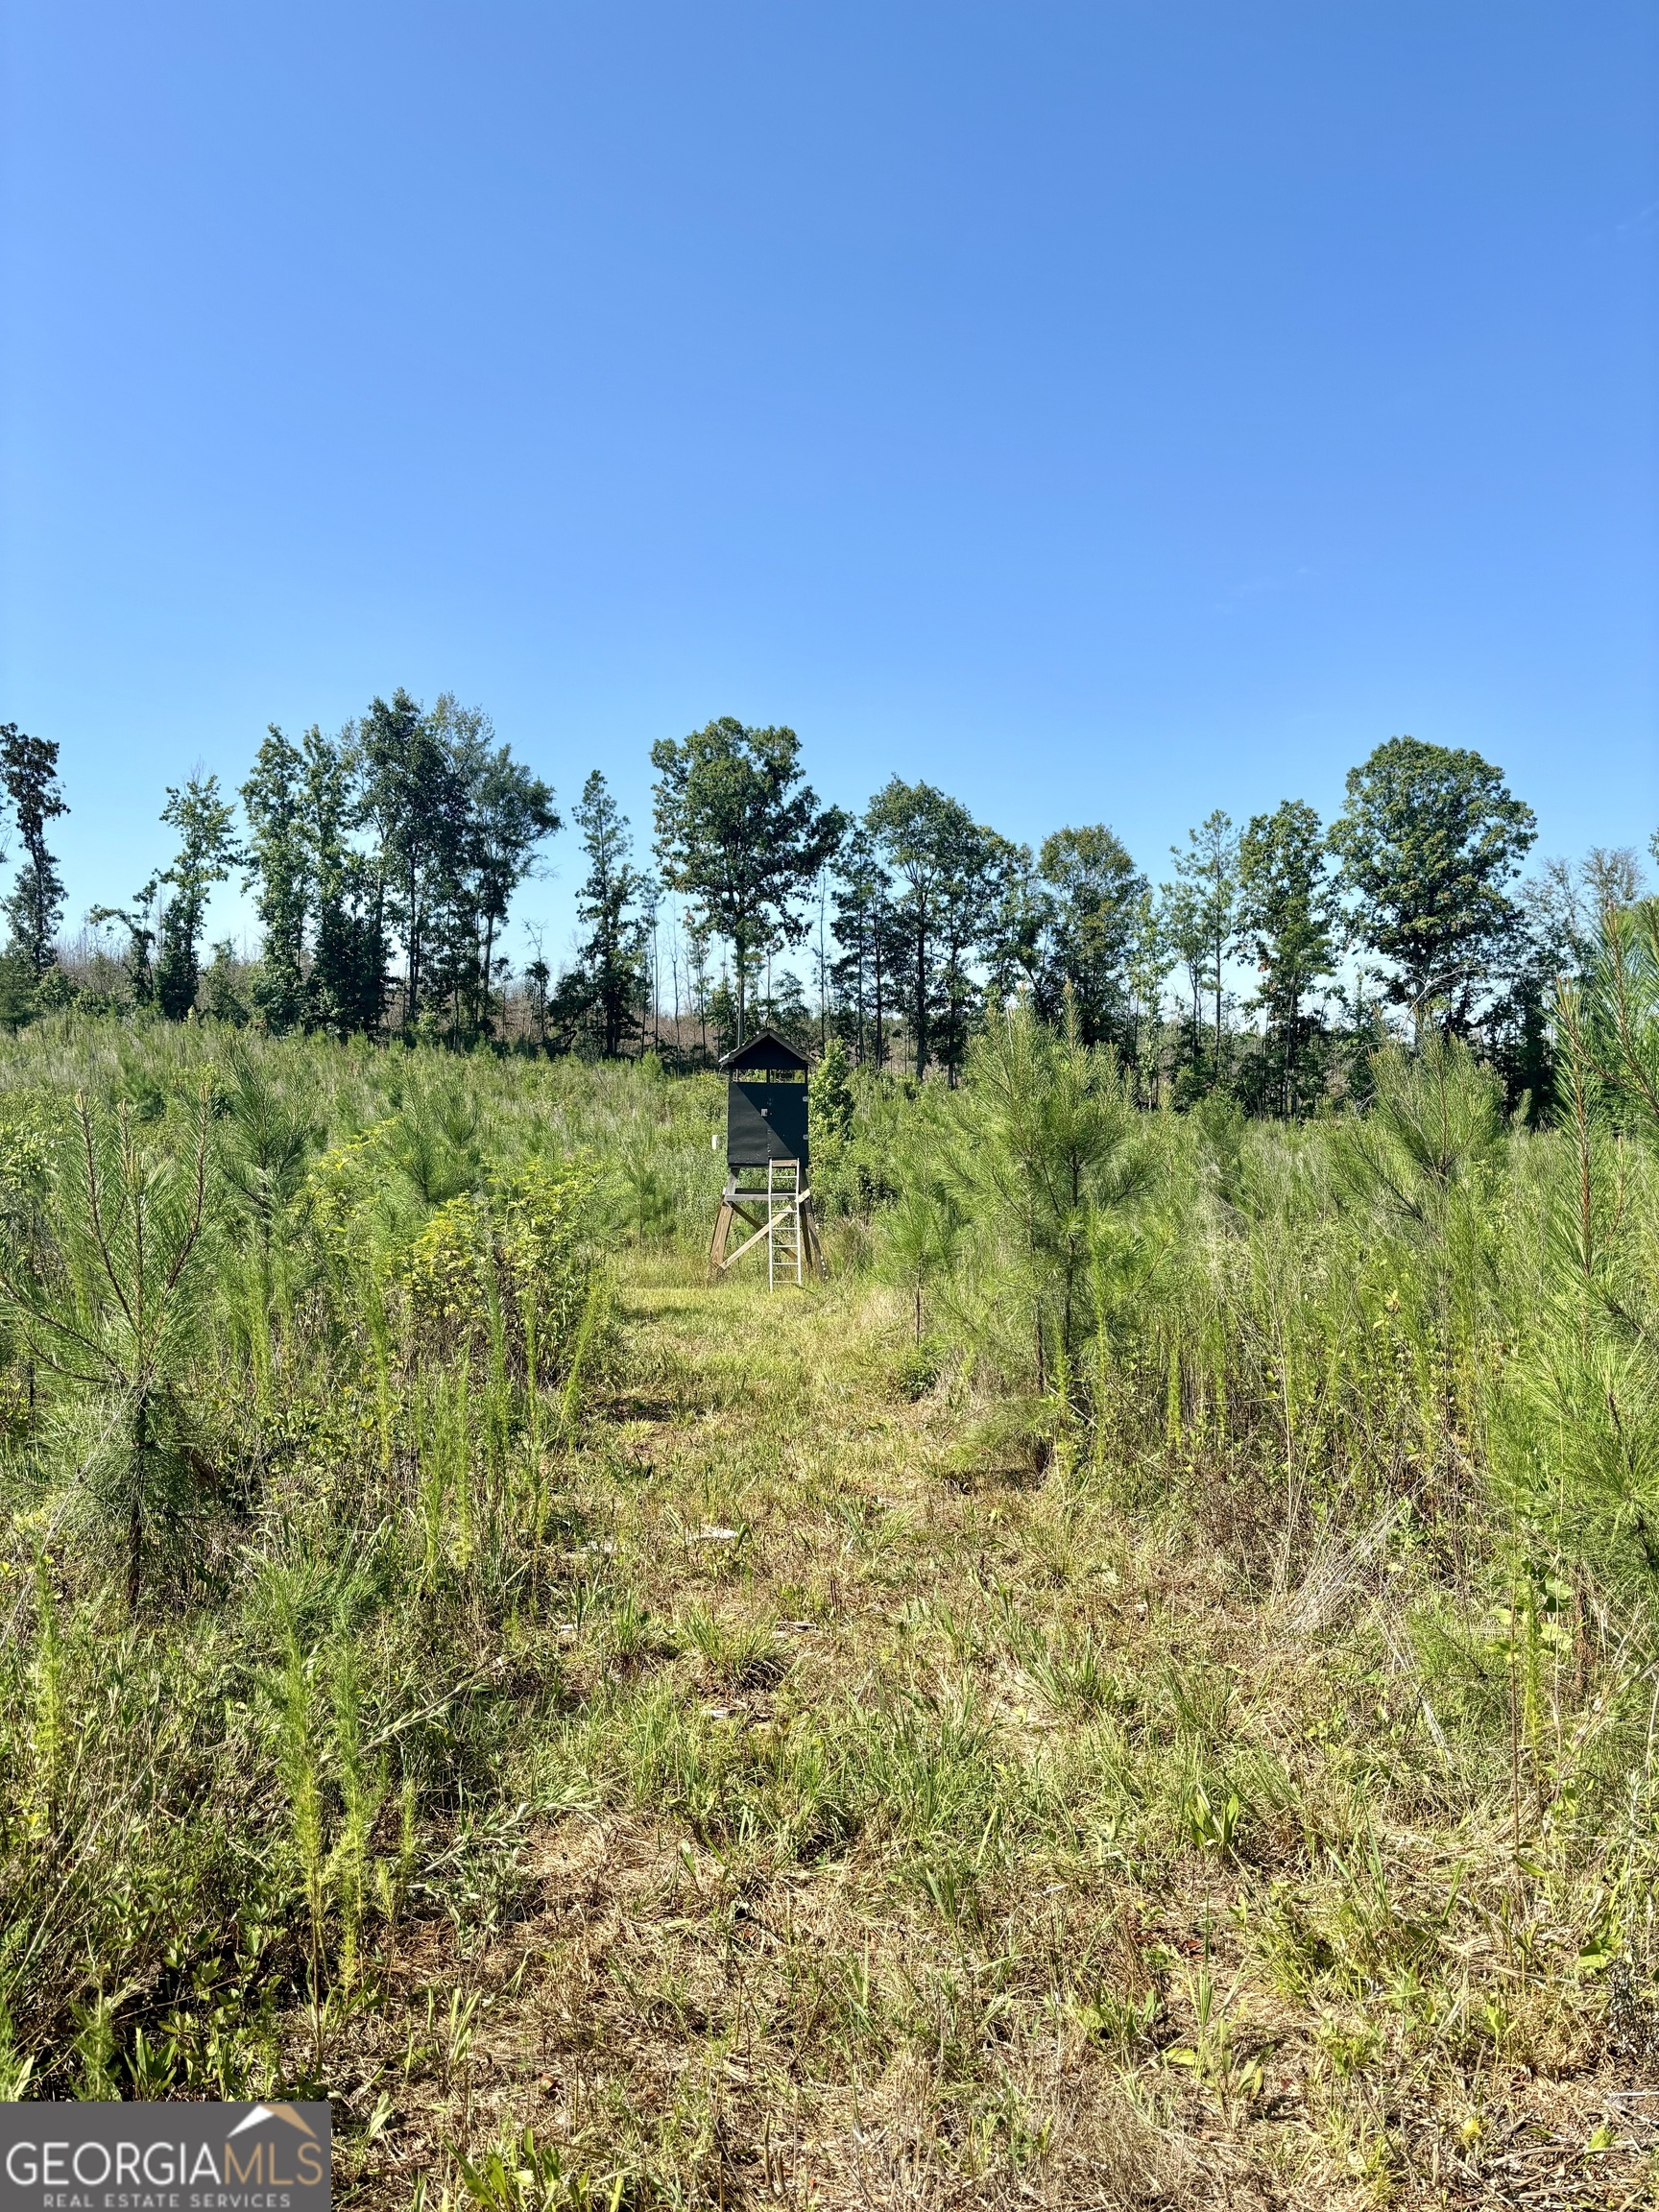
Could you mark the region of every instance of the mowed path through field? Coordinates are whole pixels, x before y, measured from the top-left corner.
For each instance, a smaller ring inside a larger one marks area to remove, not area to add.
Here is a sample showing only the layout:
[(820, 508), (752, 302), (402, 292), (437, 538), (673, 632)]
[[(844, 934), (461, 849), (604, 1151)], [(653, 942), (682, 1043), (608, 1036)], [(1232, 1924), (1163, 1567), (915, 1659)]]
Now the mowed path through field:
[[(1357, 1593), (1314, 1633), (1252, 1582), (1211, 1523), (1060, 1462), (1040, 1475), (948, 1378), (915, 1402), (902, 1389), (904, 1318), (878, 1293), (840, 1282), (775, 1295), (741, 1278), (713, 1287), (664, 1266), (625, 1284), (626, 1371), (549, 1477), (556, 1503), (532, 1603), (516, 1631), (498, 1725), (504, 1803), (493, 1829), (458, 1816), (446, 1849), (475, 1870), (476, 1909), (406, 1926), (391, 1971), (384, 2045), (361, 2093), (388, 2096), (394, 2116), (355, 2155), (360, 2203), (546, 2203), (1200, 2205), (1623, 2201), (1644, 2166), (1632, 2149), (1586, 2153), (1611, 2080), (1576, 1994), (1512, 1972), (1514, 1947), (1479, 1893), (1504, 1894), (1503, 1818), (1453, 1758), (1429, 1758), (1418, 1694)], [(1480, 2032), (1489, 1989), (1531, 2038)]]

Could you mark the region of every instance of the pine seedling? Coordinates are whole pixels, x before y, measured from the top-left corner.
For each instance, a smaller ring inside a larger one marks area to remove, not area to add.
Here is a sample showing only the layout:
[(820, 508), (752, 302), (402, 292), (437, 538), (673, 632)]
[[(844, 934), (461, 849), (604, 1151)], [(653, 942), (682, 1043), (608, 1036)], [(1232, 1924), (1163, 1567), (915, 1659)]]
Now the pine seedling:
[(362, 1312), (367, 1325), (373, 1380), (382, 1471), (389, 1476), (394, 1462), (396, 1400), (394, 1391), (392, 1335), (383, 1285), (371, 1258), (363, 1256), (358, 1266), (362, 1295)]
[(58, 1829), (61, 1765), (66, 1738), (62, 1647), (58, 1612), (47, 1562), (43, 1556), (36, 1562), (36, 1603), (37, 1619), (32, 1740), (34, 1770), (27, 1801), (30, 1834), (42, 1842), (54, 1837)]
[(111, 1123), (80, 1094), (53, 1166), (54, 1209), (50, 1252), (31, 1258), (15, 1250), (0, 1253), (0, 1295), (33, 1359), (103, 1403), (110, 1431), (125, 1431), (107, 1497), (125, 1531), (127, 1604), (136, 1611), (152, 1512), (166, 1509), (175, 1520), (187, 1502), (188, 1455), (181, 1449), (181, 1405), (204, 1344), (201, 1302), (206, 1286), (202, 1266), (209, 1227), (208, 1098), (203, 1092), (190, 1146), (175, 1155), (142, 1141), (125, 1103)]
[(596, 1270), (589, 1284), (565, 1381), (560, 1393), (559, 1429), (568, 1447), (574, 1444), (582, 1399), (582, 1383), (586, 1363), (594, 1347), (609, 1298), (609, 1282)]
[(395, 1923), (408, 1895), (415, 1866), (417, 1844), (417, 1796), (414, 1776), (406, 1776), (401, 1790), (398, 1850), (395, 1860), (382, 1860), (377, 1863), (375, 1875), (377, 1895), (383, 1914), (389, 1924)]
[(106, 1992), (99, 1990), (89, 2002), (73, 2007), (76, 2029), (74, 2047), (82, 2064), (76, 2089), (76, 2097), (83, 2102), (116, 2102), (121, 2098), (115, 2064), (114, 2008)]
[(417, 1404), (416, 1412), (421, 1443), (418, 1498), (422, 1545), (421, 1579), (423, 1588), (430, 1589), (437, 1581), (445, 1553), (445, 1503), (447, 1492), (447, 1469), (434, 1431), (436, 1426), (429, 1401)]
[(320, 2075), (323, 2061), (323, 2016), (321, 1984), (326, 1899), (326, 1876), (321, 1778), (314, 1747), (312, 1672), (300, 1645), (297, 1624), (290, 1620), (285, 1658), (279, 1761), (289, 1803), (290, 1837), (301, 1874), (307, 1919), (310, 1995), (316, 2065)]
[(334, 1740), (343, 1808), (340, 1829), (328, 1860), (327, 1879), (339, 1901), (341, 1916), (340, 1983), (348, 1992), (354, 1986), (358, 1968), (358, 1951), (366, 1899), (368, 1858), (373, 1832), (384, 1794), (384, 1773), (367, 1769), (362, 1753), (355, 1650), (343, 1635), (335, 1651), (332, 1681)]
[(488, 1219), (481, 1223), (485, 1248), (479, 1254), (477, 1271), (483, 1293), (488, 1386), (485, 1395), (489, 1461), (493, 1481), (504, 1487), (511, 1426), (512, 1395), (508, 1367), (508, 1331), (499, 1278), (489, 1240)]
[(465, 1575), (473, 1563), (475, 1544), (473, 1474), (469, 1416), (471, 1404), (469, 1360), (465, 1356), (441, 1401), (443, 1408), (442, 1446), (447, 1459), (454, 1521), (453, 1563)]
[(1165, 1443), (1171, 1453), (1180, 1452), (1184, 1439), (1182, 1379), (1179, 1339), (1172, 1330), (1168, 1341), (1166, 1378), (1165, 1400)]

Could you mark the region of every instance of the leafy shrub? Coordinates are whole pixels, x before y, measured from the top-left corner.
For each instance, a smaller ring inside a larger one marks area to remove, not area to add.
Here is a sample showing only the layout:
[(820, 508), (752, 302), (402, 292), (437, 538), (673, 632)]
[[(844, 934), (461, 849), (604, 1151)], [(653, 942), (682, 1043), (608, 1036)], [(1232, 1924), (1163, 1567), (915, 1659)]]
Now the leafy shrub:
[(928, 1334), (917, 1342), (905, 1346), (897, 1362), (895, 1380), (900, 1395), (910, 1402), (918, 1401), (933, 1389), (945, 1368), (948, 1357), (948, 1347), (942, 1338)]
[(495, 1341), (504, 1344), (509, 1369), (517, 1380), (551, 1380), (565, 1364), (587, 1308), (594, 1260), (586, 1218), (597, 1177), (591, 1167), (579, 1166), (557, 1170), (536, 1163), (503, 1182), (488, 1194), (458, 1196), (437, 1209), (416, 1236), (403, 1274), (417, 1345), (451, 1357), (464, 1352), (482, 1359)]

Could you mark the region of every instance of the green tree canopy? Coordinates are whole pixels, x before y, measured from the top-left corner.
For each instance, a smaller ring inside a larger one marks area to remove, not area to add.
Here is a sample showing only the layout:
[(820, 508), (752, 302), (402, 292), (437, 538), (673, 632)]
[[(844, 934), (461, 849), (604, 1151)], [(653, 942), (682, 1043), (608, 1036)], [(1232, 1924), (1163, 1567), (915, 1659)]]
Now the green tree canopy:
[(551, 788), (495, 740), (489, 715), (445, 692), (428, 710), (399, 687), (389, 702), (379, 697), (343, 735), (339, 757), (345, 787), (335, 786), (319, 757), (317, 797), (325, 800), (338, 842), (328, 880), (349, 904), (332, 915), (336, 924), (350, 920), (356, 873), (343, 837), (351, 830), (368, 831), (373, 902), (359, 906), (364, 928), (325, 929), (320, 909), (319, 942), (338, 940), (348, 984), (367, 950), (384, 967), (389, 944), (397, 942), (403, 958), (402, 1020), (405, 1028), (447, 1001), (451, 1031), (481, 1034), (491, 1026), (497, 964), (495, 950), (516, 889), (533, 870), (538, 847), (561, 826)]
[(1222, 1082), (1226, 1075), (1226, 961), (1235, 947), (1238, 887), (1238, 838), (1229, 814), (1216, 808), (1196, 829), (1189, 830), (1187, 849), (1171, 848), (1176, 872), (1176, 885), (1166, 888), (1167, 931), (1189, 972), (1193, 994), (1194, 1014), (1192, 1041), (1194, 1067), (1199, 1067), (1198, 1005), (1201, 994), (1210, 997), (1212, 1011), (1210, 1086)]
[(1507, 790), (1502, 772), (1472, 750), (1444, 748), (1405, 735), (1389, 739), (1346, 777), (1346, 805), (1329, 834), (1366, 943), (1395, 970), (1385, 986), (1392, 1001), (1411, 1008), (1418, 1020), (1431, 1000), (1444, 1001), (1450, 1027), (1466, 1032), (1483, 989), (1514, 947), (1520, 916), (1505, 888), (1536, 836), (1534, 812)]
[(939, 953), (938, 1002), (933, 1027), (935, 1049), (952, 1086), (957, 1083), (987, 1002), (986, 981), (999, 965), (1006, 919), (1018, 906), (1022, 889), (1031, 875), (1031, 852), (977, 823), (955, 846), (938, 904), (936, 937)]
[(1036, 872), (1047, 895), (1044, 907), (1045, 952), (1038, 975), (1038, 1004), (1045, 1017), (1054, 1022), (1062, 1017), (1066, 989), (1070, 990), (1079, 1038), (1087, 1046), (1123, 1042), (1128, 1025), (1130, 991), (1128, 974), (1146, 880), (1117, 834), (1105, 824), (1057, 830), (1042, 842)]
[(429, 968), (439, 953), (445, 907), (453, 898), (465, 866), (467, 782), (448, 738), (447, 695), (430, 715), (400, 686), (388, 702), (376, 695), (355, 728), (354, 738), (364, 812), (373, 832), (386, 925), (401, 944), (404, 962), (403, 1025), (412, 1027), (424, 1002)]
[(1264, 1016), (1269, 1077), (1280, 1112), (1290, 1117), (1303, 1111), (1308, 1038), (1307, 1000), (1334, 965), (1339, 919), (1329, 870), (1325, 834), (1316, 811), (1304, 802), (1285, 801), (1270, 814), (1253, 816), (1238, 842), (1239, 938), (1257, 961), (1262, 982), (1253, 1006)]
[(972, 961), (987, 946), (1016, 849), (976, 823), (965, 805), (927, 782), (906, 783), (896, 776), (871, 800), (864, 825), (878, 855), (902, 887), (894, 907), (902, 935), (914, 1070), (921, 1078), (934, 1056), (935, 1030), (944, 1048), (942, 1055), (953, 1076), (966, 1048), (969, 972)]
[(68, 811), (58, 778), (59, 745), (54, 741), (27, 734), (11, 723), (0, 726), (0, 780), (12, 808), (24, 856), (6, 906), (12, 931), (12, 950), (24, 959), (33, 977), (39, 978), (56, 963), (55, 943), (65, 889), (46, 839), (46, 825)]
[(380, 877), (374, 861), (355, 842), (366, 813), (350, 738), (329, 739), (314, 725), (304, 735), (301, 815), (311, 902), (311, 941), (308, 981), (308, 1021), (338, 1037), (373, 1031), (380, 1025), (386, 1002), (388, 950)]
[(799, 942), (806, 927), (792, 910), (846, 833), (846, 818), (838, 808), (822, 808), (801, 771), (799, 738), (786, 727), (749, 728), (725, 716), (680, 740), (661, 739), (652, 747), (657, 851), (666, 885), (686, 897), (701, 924), (732, 945), (736, 984), (738, 1041), (745, 1035), (748, 981), (756, 959), (768, 944)]
[(207, 902), (214, 886), (228, 878), (242, 855), (234, 834), (234, 806), (221, 796), (216, 775), (197, 776), (180, 787), (169, 787), (160, 820), (179, 833), (180, 847), (170, 866), (156, 874), (138, 895), (139, 907), (149, 907), (158, 895), (165, 894), (160, 911), (156, 984), (160, 1010), (170, 1020), (183, 1020), (195, 1006), (200, 981), (200, 952)]
[(861, 1066), (886, 1067), (889, 1018), (895, 996), (895, 969), (902, 956), (892, 883), (876, 840), (863, 823), (854, 825), (836, 856), (832, 897), (835, 941), (840, 950), (830, 971), (838, 1003), (838, 1021)]
[(253, 890), (262, 934), (260, 972), (254, 989), (254, 1003), (272, 1030), (282, 1031), (301, 1025), (307, 1012), (306, 929), (311, 899), (311, 878), (303, 821), (305, 756), (272, 723), (240, 793), (249, 829), (250, 875), (243, 888)]
[(464, 784), (463, 871), (452, 903), (452, 989), (459, 1003), (466, 1001), (473, 1033), (488, 1031), (493, 1025), (493, 988), (498, 979), (496, 947), (517, 887), (535, 869), (539, 847), (563, 826), (551, 787), (503, 746), (492, 744), (493, 727), (481, 711), (453, 709), (455, 728), (452, 739)]
[(646, 919), (635, 908), (648, 887), (646, 878), (633, 866), (628, 819), (619, 810), (601, 771), (589, 775), (572, 816), (581, 835), (589, 869), (577, 894), (577, 914), (587, 932), (572, 970), (561, 981), (553, 1009), (563, 1025), (589, 1033), (603, 1058), (618, 1058), (624, 1038), (637, 1029), (644, 1004)]

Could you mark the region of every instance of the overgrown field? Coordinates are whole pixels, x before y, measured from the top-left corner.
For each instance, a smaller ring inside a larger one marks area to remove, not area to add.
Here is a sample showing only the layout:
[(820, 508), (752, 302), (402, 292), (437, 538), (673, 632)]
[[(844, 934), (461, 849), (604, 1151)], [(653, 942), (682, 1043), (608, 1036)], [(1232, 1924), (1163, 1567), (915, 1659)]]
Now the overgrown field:
[(0, 1626), (0, 2095), (330, 2097), (339, 2201), (366, 2206), (1649, 2204), (1659, 2127), (1654, 1736), (1659, 1706), (1659, 1182), (1641, 1084), (1653, 1025), (1588, 1005), (1565, 1056), (1563, 1124), (1534, 1135), (1504, 1124), (1490, 1081), (1455, 1046), (1382, 1057), (1368, 1117), (1297, 1128), (1134, 1112), (1109, 1063), (1017, 1016), (991, 1023), (963, 1090), (814, 1086), (830, 1279), (767, 1297), (762, 1268), (709, 1286), (701, 1263), (721, 1175), (718, 1084), (626, 1069), (255, 1040), (201, 1026), (46, 1023), (0, 1047), (4, 1454)]

